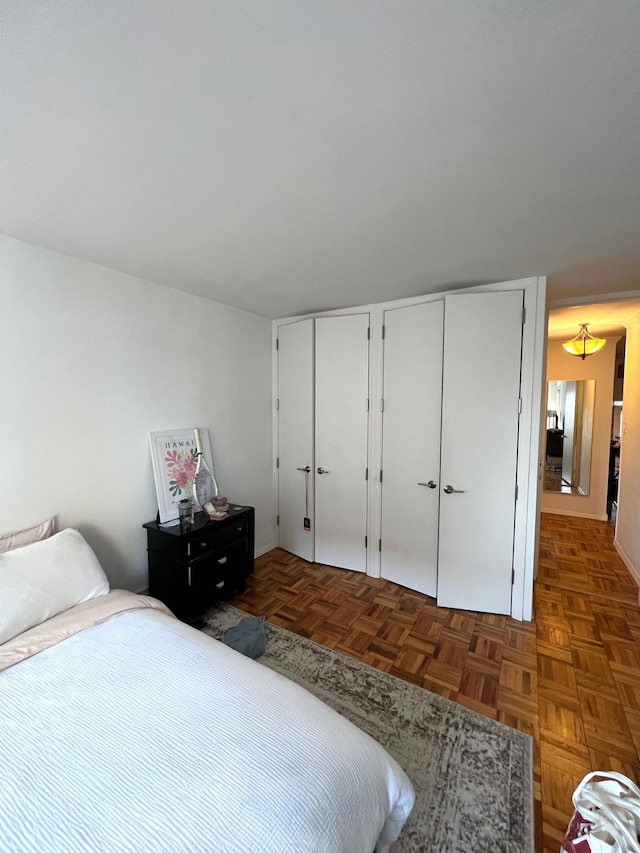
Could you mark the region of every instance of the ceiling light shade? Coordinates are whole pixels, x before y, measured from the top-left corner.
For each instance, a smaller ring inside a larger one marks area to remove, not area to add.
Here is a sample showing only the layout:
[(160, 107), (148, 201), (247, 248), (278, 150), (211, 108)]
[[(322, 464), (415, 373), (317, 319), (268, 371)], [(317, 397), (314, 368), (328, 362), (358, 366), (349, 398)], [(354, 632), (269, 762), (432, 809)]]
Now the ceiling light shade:
[(580, 324), (580, 330), (577, 336), (573, 340), (562, 343), (563, 349), (570, 354), (584, 359), (589, 355), (593, 354), (601, 349), (606, 344), (606, 339), (598, 339), (589, 334), (587, 330), (588, 324)]

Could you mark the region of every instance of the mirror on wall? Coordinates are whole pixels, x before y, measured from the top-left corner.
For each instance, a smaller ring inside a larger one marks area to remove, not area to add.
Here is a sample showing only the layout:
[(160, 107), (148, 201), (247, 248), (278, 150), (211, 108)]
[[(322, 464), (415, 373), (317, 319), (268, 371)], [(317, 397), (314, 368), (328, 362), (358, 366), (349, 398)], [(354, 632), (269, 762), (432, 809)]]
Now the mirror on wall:
[(546, 445), (545, 459), (544, 490), (577, 495), (589, 495), (593, 423), (595, 396), (595, 380), (553, 380), (548, 382)]

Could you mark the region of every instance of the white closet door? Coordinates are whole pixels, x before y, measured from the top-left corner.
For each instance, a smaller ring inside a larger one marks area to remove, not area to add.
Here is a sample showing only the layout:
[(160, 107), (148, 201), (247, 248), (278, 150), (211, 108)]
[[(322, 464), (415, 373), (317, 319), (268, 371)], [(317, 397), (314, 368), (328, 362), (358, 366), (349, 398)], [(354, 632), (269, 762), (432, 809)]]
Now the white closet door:
[(439, 488), (444, 300), (384, 311), (384, 368), (383, 461), (381, 547), (381, 573), (383, 577), (407, 587), (435, 597), (437, 580)]
[(361, 571), (366, 571), (367, 482), (366, 477), (368, 438), (368, 338), (369, 314), (355, 314), (316, 319), (316, 504), (316, 562)]
[[(438, 588), (438, 604), (449, 607), (505, 614), (511, 613), (511, 580), (512, 574), (522, 328), (523, 293), (518, 291), (446, 296), (445, 317)], [(455, 490), (448, 495), (445, 490), (448, 485)]]
[[(309, 561), (314, 561), (313, 488), (313, 412), (314, 398), (313, 339), (313, 319), (280, 326), (278, 334), (278, 443), (279, 465), (278, 469), (279, 533), (279, 546)], [(310, 530), (305, 530), (305, 517), (310, 519)], [(307, 475), (303, 469), (307, 467), (311, 470)]]

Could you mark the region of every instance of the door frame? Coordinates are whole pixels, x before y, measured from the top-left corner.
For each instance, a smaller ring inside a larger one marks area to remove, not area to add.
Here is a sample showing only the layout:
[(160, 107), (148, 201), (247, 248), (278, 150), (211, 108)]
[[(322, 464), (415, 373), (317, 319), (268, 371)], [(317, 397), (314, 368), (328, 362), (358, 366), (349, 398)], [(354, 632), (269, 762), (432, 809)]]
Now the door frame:
[(272, 325), (273, 347), (273, 440), (274, 528), (277, 514), (277, 413), (275, 403), (277, 396), (277, 362), (276, 343), (279, 326), (309, 318), (369, 312), (371, 326), (369, 388), (370, 405), (368, 463), (369, 471), (369, 509), (367, 527), (367, 575), (380, 578), (380, 554), (378, 548), (380, 532), (381, 504), (380, 464), (382, 457), (382, 423), (381, 410), (383, 371), (382, 325), (385, 310), (441, 299), (447, 294), (510, 290), (523, 290), (526, 318), (523, 328), (521, 378), (522, 409), (520, 418), (517, 471), (518, 499), (516, 503), (514, 537), (514, 580), (512, 588), (511, 617), (529, 622), (532, 618), (533, 596), (533, 583), (536, 572), (538, 552), (539, 511), (543, 468), (540, 416), (545, 382), (546, 338), (546, 277), (532, 277), (524, 279), (472, 287), (452, 289), (417, 297), (324, 312), (319, 312), (275, 320)]

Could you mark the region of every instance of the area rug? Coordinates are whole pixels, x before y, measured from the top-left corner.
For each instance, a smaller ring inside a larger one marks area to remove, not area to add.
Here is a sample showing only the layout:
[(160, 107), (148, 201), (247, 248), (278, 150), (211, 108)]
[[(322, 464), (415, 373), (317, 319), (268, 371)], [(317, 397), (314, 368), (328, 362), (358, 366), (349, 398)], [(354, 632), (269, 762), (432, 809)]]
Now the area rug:
[[(391, 847), (394, 853), (530, 853), (534, 850), (533, 827), (532, 738), (428, 691), (267, 623), (267, 647), (259, 662), (297, 682), (377, 740), (397, 760), (412, 781), (416, 794), (416, 804), (399, 840)], [(223, 602), (206, 611), (198, 627), (217, 639), (247, 614)]]

